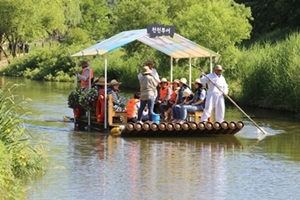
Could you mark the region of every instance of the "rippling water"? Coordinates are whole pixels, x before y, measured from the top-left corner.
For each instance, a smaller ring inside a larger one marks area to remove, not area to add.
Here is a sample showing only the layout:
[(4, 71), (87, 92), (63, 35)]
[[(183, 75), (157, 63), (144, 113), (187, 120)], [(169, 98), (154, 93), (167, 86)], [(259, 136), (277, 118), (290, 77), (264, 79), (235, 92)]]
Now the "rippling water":
[(49, 160), (47, 172), (41, 177), (28, 183), (27, 199), (73, 199), (176, 199), (299, 199), (298, 193), (300, 174), (300, 128), (299, 121), (295, 121), (292, 116), (269, 112), (264, 110), (245, 110), (269, 135), (263, 136), (254, 125), (235, 108), (228, 108), (226, 114), (227, 121), (243, 120), (245, 124), (244, 129), (234, 136), (199, 138), (124, 138), (108, 136), (100, 132), (73, 132), (73, 123), (66, 123), (61, 120), (64, 115), (72, 116), (72, 110), (68, 108), (66, 100), (69, 93), (73, 88), (72, 84), (62, 83), (44, 83), (25, 80), (1, 78), (1, 83), (8, 81), (25, 82), (23, 89), (18, 90), (18, 94), (30, 97), (32, 101), (27, 105), (33, 114), (26, 117), (26, 124), (36, 138), (43, 138), (47, 140), (46, 148), (49, 149)]

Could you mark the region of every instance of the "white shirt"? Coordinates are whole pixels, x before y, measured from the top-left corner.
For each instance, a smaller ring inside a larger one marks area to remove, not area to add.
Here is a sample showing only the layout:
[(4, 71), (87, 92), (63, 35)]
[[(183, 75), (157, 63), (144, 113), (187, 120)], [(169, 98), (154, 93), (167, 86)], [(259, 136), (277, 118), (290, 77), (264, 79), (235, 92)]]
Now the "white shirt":
[[(211, 82), (212, 80), (216, 85), (218, 85), (221, 90), (227, 95), (228, 93), (228, 84), (227, 84), (225, 79), (224, 76), (220, 75), (219, 77), (217, 74), (213, 73), (206, 75), (208, 78), (207, 78), (204, 76), (200, 77), (201, 83), (205, 84), (208, 83), (208, 93), (218, 93), (222, 94), (222, 92)], [(210, 82), (208, 79), (209, 78), (211, 81)]]

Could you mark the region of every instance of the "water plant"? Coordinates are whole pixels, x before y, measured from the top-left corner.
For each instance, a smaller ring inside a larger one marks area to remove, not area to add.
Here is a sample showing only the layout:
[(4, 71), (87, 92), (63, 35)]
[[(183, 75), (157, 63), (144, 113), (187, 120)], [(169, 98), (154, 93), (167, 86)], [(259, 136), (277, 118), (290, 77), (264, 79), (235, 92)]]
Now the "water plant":
[(0, 197), (4, 199), (19, 199), (25, 190), (20, 189), (22, 180), (27, 180), (44, 171), (44, 163), (46, 160), (46, 155), (42, 143), (33, 144), (31, 141), (32, 136), (27, 128), (26, 128), (22, 119), (22, 115), (27, 115), (29, 112), (25, 109), (24, 103), (28, 102), (28, 99), (20, 98), (12, 93), (19, 86), (15, 84), (11, 86), (6, 85), (0, 89), (0, 152), (1, 156), (0, 169), (0, 193), (5, 196)]

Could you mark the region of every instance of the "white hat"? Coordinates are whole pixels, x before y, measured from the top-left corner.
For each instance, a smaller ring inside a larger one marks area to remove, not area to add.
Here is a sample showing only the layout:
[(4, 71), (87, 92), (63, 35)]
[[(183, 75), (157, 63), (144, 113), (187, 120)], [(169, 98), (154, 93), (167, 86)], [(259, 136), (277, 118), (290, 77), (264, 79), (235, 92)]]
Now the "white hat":
[(161, 83), (166, 82), (164, 83), (168, 83), (167, 79), (166, 78), (162, 78), (160, 82)]
[(142, 74), (151, 74), (152, 72), (152, 71), (148, 66), (144, 66), (142, 72)]
[(220, 70), (224, 72), (226, 70), (223, 70), (221, 65), (216, 65), (214, 68), (214, 72), (216, 70)]
[(194, 83), (202, 84), (200, 80), (200, 78), (199, 78), (195, 79), (196, 80), (192, 83), (196, 84)]
[(174, 83), (178, 83), (179, 85), (179, 79), (176, 79), (172, 82)]
[(111, 80), (109, 84), (112, 86), (115, 85), (121, 85), (122, 83), (123, 82), (119, 82), (115, 79)]
[(186, 88), (183, 92), (183, 97), (187, 97), (191, 95), (192, 93), (192, 91), (190, 89)]
[(187, 82), (186, 78), (181, 78), (180, 80), (181, 84), (182, 82), (185, 86)]

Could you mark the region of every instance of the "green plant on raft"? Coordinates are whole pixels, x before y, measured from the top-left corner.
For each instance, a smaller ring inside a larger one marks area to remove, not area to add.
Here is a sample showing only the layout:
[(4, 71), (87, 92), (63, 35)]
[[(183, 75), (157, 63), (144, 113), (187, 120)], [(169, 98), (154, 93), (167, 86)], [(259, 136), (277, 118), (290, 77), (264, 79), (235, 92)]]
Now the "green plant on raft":
[(89, 111), (94, 111), (95, 109), (95, 103), (98, 98), (98, 91), (96, 89), (92, 88), (87, 91), (88, 92), (83, 92), (79, 98), (79, 103), (81, 107)]
[(81, 107), (80, 102), (79, 104), (80, 98), (83, 94), (83, 92), (81, 88), (76, 88), (76, 90), (75, 91), (71, 91), (68, 97), (68, 107), (74, 109), (74, 108), (78, 108)]

